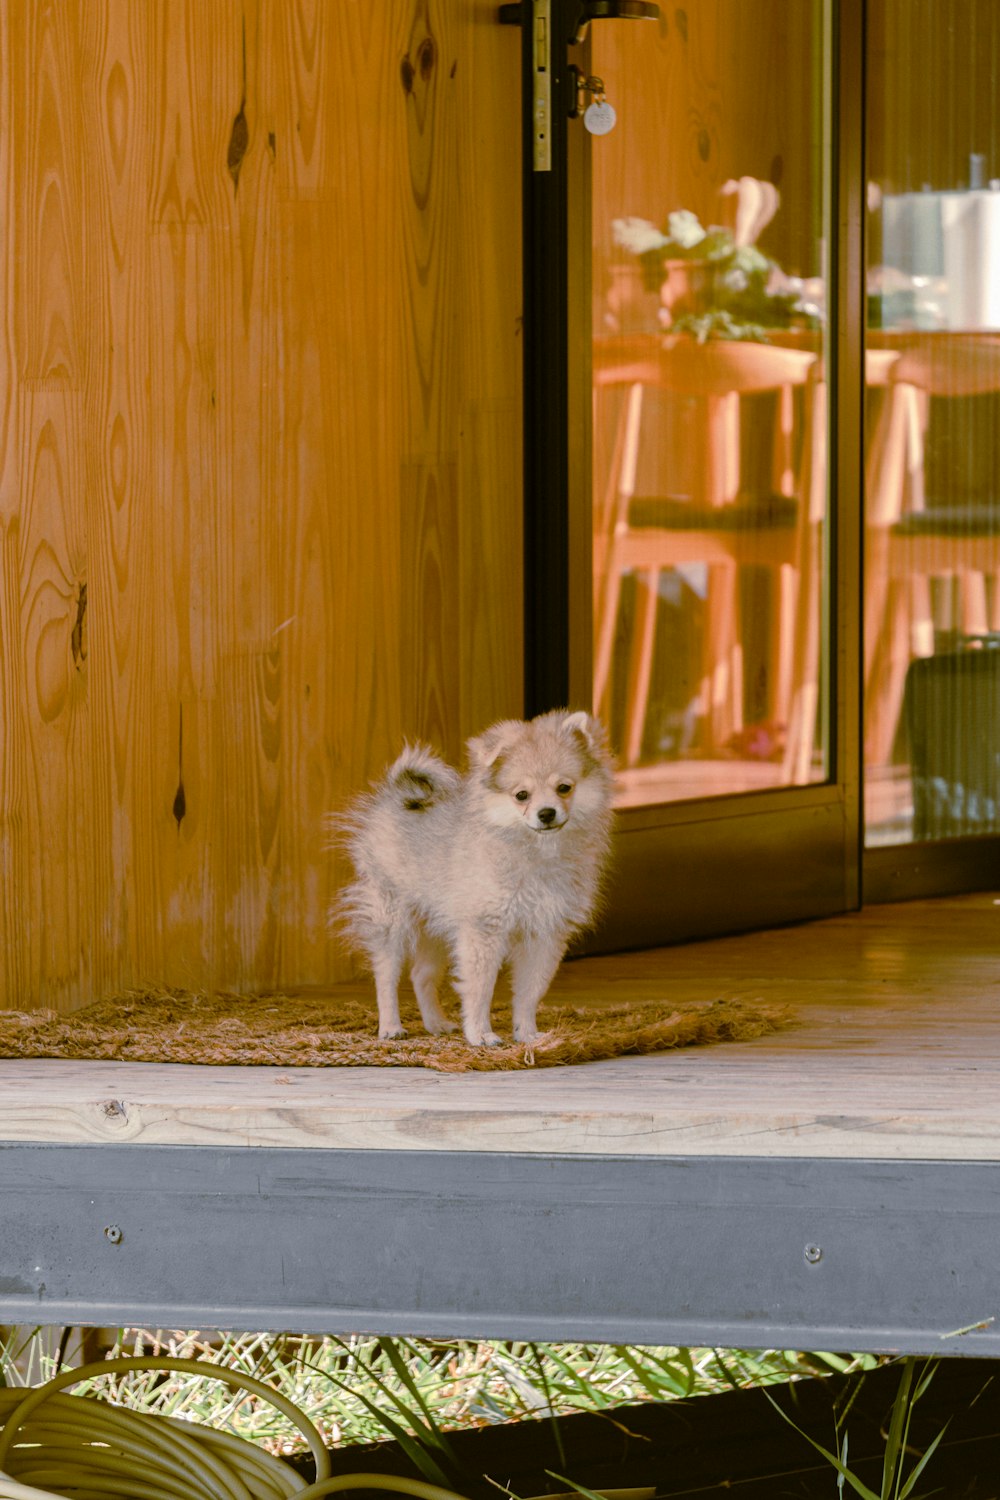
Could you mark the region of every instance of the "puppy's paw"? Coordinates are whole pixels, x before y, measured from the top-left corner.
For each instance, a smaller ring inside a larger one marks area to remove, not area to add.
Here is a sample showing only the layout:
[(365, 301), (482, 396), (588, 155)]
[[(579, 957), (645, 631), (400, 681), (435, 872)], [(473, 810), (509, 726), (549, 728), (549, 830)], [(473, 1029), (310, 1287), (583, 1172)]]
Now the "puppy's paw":
[(479, 1034), (466, 1034), (466, 1039), (470, 1045), (492, 1047), (502, 1045), (502, 1039), (498, 1034), (491, 1030), (487, 1030)]
[(459, 1028), (458, 1023), (442, 1016), (440, 1019), (426, 1024), (426, 1029), (429, 1035), (445, 1035), (455, 1033)]
[(514, 1036), (515, 1041), (528, 1047), (532, 1048), (543, 1042), (549, 1034), (530, 1029), (515, 1027)]
[(408, 1034), (408, 1030), (405, 1026), (399, 1025), (399, 1026), (380, 1028), (378, 1034), (379, 1040), (392, 1040), (405, 1038)]

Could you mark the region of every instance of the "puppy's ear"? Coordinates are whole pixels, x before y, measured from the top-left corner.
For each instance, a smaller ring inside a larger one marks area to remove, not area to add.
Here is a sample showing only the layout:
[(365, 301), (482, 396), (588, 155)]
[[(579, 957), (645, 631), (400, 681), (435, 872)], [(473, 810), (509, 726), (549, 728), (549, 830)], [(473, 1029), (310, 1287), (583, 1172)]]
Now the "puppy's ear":
[(585, 711), (568, 712), (564, 717), (562, 725), (563, 729), (575, 735), (581, 736), (587, 749), (593, 753), (603, 753), (606, 748), (606, 733), (601, 722)]
[(608, 766), (611, 760), (606, 732), (600, 720), (585, 711), (567, 712), (561, 714), (560, 731), (572, 741), (583, 758), (587, 771), (594, 771), (600, 766)]
[(485, 769), (494, 764), (508, 747), (513, 743), (524, 726), (518, 721), (500, 721), (467, 742), (467, 748), (470, 766), (476, 769)]

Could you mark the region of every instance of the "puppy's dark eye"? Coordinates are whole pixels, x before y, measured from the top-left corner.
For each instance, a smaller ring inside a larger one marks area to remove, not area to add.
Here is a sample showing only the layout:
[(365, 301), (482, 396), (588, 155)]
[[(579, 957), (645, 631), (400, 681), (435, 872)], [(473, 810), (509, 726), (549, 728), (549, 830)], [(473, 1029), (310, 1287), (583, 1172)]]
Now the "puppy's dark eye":
[(530, 792), (526, 789), (520, 789), (515, 794), (515, 800), (522, 803), (528, 801), (530, 797)]
[(573, 791), (573, 784), (566, 782), (562, 782), (557, 785), (556, 790), (558, 795), (562, 797), (568, 796)]

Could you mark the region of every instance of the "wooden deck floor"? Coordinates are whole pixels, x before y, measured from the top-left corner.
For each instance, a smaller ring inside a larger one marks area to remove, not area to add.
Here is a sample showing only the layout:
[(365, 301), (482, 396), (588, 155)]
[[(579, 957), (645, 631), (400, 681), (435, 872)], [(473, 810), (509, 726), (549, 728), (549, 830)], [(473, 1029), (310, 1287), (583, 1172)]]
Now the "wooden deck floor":
[(0, 1141), (65, 1143), (126, 1143), (371, 1150), (466, 1151), (671, 1157), (714, 1156), (993, 1161), (1000, 1159), (1000, 897), (985, 894), (883, 907), (799, 927), (651, 952), (582, 960), (566, 965), (556, 984), (563, 994), (594, 1005), (629, 994), (662, 998), (666, 1010), (681, 999), (738, 996), (787, 1004), (793, 1023), (779, 1035), (746, 1043), (529, 1073), (446, 1076), (422, 1070), (297, 1070), (23, 1061), (0, 1063)]

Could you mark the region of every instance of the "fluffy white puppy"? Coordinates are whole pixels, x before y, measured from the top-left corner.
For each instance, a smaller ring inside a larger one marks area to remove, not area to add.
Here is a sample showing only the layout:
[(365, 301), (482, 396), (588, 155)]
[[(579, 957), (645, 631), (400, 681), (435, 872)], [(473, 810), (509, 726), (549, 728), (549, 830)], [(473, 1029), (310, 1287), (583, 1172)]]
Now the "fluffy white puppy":
[(365, 955), (375, 977), (380, 1038), (402, 1037), (397, 985), (407, 964), (425, 1027), (433, 1034), (457, 1029), (440, 1005), (439, 989), (448, 968), (461, 1001), (464, 1035), (473, 1045), (495, 1045), (501, 1040), (490, 1024), (491, 1003), (500, 967), (510, 965), (515, 1039), (530, 1044), (536, 1037), (536, 1012), (574, 935), (593, 920), (611, 842), (613, 773), (602, 725), (588, 713), (557, 710), (528, 721), (502, 721), (468, 742), (469, 769), (462, 775), (424, 746), (406, 747), (371, 793), (358, 799), (338, 822), (357, 873), (332, 910), (352, 946)]

